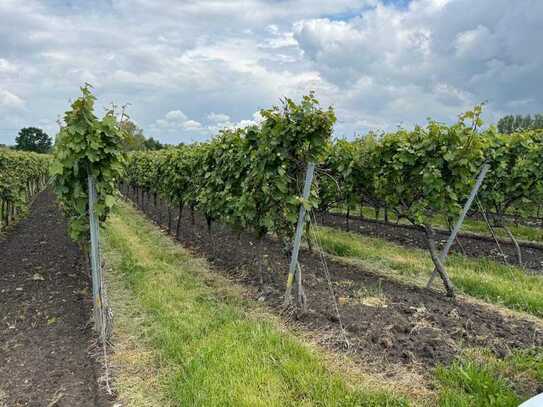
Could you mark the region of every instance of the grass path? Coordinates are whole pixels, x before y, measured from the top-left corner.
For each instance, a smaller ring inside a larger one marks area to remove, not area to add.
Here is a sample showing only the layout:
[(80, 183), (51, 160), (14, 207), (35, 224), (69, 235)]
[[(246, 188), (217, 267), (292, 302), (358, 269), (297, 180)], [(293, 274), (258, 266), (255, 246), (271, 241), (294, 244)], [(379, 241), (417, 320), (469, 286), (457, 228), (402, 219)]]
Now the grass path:
[(114, 363), (120, 367), (116, 383), (121, 399), (131, 406), (176, 405), (223, 406), (391, 406), (409, 405), (406, 400), (387, 389), (370, 388), (362, 383), (355, 383), (343, 374), (332, 371), (317, 352), (291, 335), (282, 331), (278, 323), (261, 311), (250, 311), (248, 305), (226, 280), (210, 273), (205, 262), (192, 257), (127, 205), (123, 204), (112, 216), (105, 229), (105, 256), (111, 269), (109, 280), (112, 304), (116, 317), (116, 338)]
[[(522, 240), (541, 243), (543, 240), (543, 228), (539, 227), (516, 224), (512, 222), (508, 222), (508, 226), (515, 237)], [(466, 218), (460, 231), (473, 233), (489, 237), (492, 237), (487, 225), (483, 220), (474, 219), (470, 218)], [(448, 228), (446, 217), (442, 215), (437, 215), (433, 222), (436, 227), (447, 230)], [(361, 210), (363, 215), (366, 219), (375, 219), (375, 212), (373, 208), (365, 207)], [(495, 232), (498, 237), (509, 241), (507, 233), (501, 228), (495, 228)], [(396, 216), (391, 210), (389, 213), (389, 221), (394, 223), (398, 220)], [(342, 214), (346, 213), (346, 209), (341, 208), (334, 208), (331, 212)], [(384, 210), (381, 210), (377, 219), (384, 222)], [(360, 215), (360, 208), (351, 209), (351, 214)], [(400, 224), (411, 224), (407, 219), (401, 219)]]
[[(528, 275), (518, 267), (502, 265), (486, 258), (474, 259), (451, 253), (446, 263), (447, 269), (456, 287), (462, 292), (487, 302), (502, 305), (511, 309), (526, 312), (538, 317), (543, 317), (543, 275)], [(433, 264), (427, 251), (414, 248), (409, 248), (377, 238), (369, 237), (328, 227), (319, 227), (318, 232), (323, 249), (330, 254), (351, 262), (357, 263), (370, 270), (405, 280), (420, 285), (424, 285), (433, 269)], [(440, 287), (441, 281), (436, 278), (434, 285)]]

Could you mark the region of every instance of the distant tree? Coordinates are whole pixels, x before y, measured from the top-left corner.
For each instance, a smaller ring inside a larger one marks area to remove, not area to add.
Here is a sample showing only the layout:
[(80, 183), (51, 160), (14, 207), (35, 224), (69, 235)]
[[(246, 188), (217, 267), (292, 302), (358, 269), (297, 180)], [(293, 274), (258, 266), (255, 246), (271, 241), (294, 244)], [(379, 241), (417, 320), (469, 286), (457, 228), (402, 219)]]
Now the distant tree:
[(131, 151), (144, 150), (143, 145), (145, 141), (145, 138), (143, 134), (143, 130), (140, 128), (133, 122), (130, 120), (126, 119), (121, 122), (121, 127), (125, 134), (123, 145), (123, 149), (126, 151)]
[(124, 145), (123, 147), (125, 151), (157, 150), (163, 149), (165, 146), (157, 140), (153, 138), (146, 138), (143, 133), (143, 130), (130, 120), (126, 119), (121, 122), (121, 128), (125, 131)]
[(533, 127), (536, 129), (543, 129), (543, 113), (539, 113), (541, 114), (536, 114), (534, 117), (534, 122)]
[(42, 130), (38, 128), (32, 127), (27, 127), (20, 130), (18, 135), (16, 138), (16, 143), (15, 147), (17, 150), (32, 151), (40, 153), (46, 153), (50, 151), (52, 146), (52, 139)]
[(535, 129), (543, 129), (543, 114), (537, 114), (533, 116), (529, 115), (524, 116), (520, 115), (508, 115), (500, 119), (497, 124), (499, 132), (505, 134), (509, 134), (526, 130)]
[(145, 150), (159, 150), (164, 148), (164, 145), (159, 141), (154, 139), (154, 138), (151, 137), (147, 139), (146, 138), (143, 144)]

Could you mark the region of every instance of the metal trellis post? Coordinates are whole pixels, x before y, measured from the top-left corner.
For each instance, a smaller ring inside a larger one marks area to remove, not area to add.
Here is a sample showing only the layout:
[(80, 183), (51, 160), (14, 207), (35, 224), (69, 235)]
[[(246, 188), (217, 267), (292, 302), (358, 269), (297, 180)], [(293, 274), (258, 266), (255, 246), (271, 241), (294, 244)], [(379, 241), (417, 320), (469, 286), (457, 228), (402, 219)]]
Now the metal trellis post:
[[(289, 268), (289, 273), (284, 302), (286, 306), (290, 303), (291, 293), (294, 280), (298, 267), (298, 258), (305, 219), (305, 214), (306, 210), (303, 202), (300, 207), (291, 257)], [(304, 203), (309, 198), (315, 167), (315, 163), (309, 162), (307, 167), (303, 192), (303, 197)]]
[(102, 281), (101, 262), (99, 238), (99, 229), (98, 220), (95, 213), (95, 207), (97, 199), (96, 186), (93, 178), (89, 173), (88, 180), (89, 216), (91, 244), (90, 250), (90, 254), (92, 277), (93, 301), (94, 309), (95, 327), (101, 338), (103, 334), (102, 305)]
[[(471, 207), (473, 202), (476, 197), (479, 190), (490, 167), (490, 164), (484, 164), (482, 167), (475, 184), (471, 191), (470, 195), (464, 206), (463, 210), (454, 227), (444, 247), (440, 256), (440, 260), (443, 264), (448, 255), (449, 251), (452, 246), (468, 212)], [(434, 270), (427, 284), (427, 288), (430, 288), (435, 278), (438, 274), (437, 269)]]

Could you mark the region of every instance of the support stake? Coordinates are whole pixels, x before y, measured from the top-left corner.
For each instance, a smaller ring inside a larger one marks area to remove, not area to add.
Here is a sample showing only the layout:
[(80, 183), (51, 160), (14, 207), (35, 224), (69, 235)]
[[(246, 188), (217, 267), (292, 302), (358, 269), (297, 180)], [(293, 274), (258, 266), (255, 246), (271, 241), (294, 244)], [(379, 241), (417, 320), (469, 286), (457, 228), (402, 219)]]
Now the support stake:
[[(490, 168), (490, 164), (484, 164), (482, 167), (475, 184), (471, 191), (470, 195), (467, 201), (464, 206), (463, 210), (454, 227), (445, 245), (439, 258), (439, 259), (443, 265), (448, 255), (449, 251), (452, 246), (468, 212), (482, 184), (487, 173)], [(438, 274), (438, 272), (435, 268), (427, 284), (427, 288), (430, 288), (435, 278)]]
[(89, 173), (88, 180), (89, 210), (90, 236), (91, 238), (90, 259), (91, 261), (92, 279), (93, 298), (94, 310), (95, 327), (102, 341), (106, 339), (103, 336), (104, 332), (103, 328), (102, 311), (102, 283), (101, 262), (99, 242), (99, 227), (97, 218), (95, 213), (96, 195), (96, 189), (93, 177)]
[[(298, 258), (303, 228), (305, 221), (305, 213), (306, 211), (303, 203), (300, 207), (298, 220), (294, 240), (291, 258), (289, 268), (289, 273), (284, 301), (284, 305), (287, 306), (291, 303), (291, 293), (295, 277), (296, 276), (297, 283), (299, 291), (299, 296), (303, 294), (303, 289), (301, 279), (301, 274), (298, 268)], [(303, 192), (303, 198), (305, 202), (308, 199), (310, 194), (312, 181), (314, 176), (315, 164), (311, 161), (307, 167)]]

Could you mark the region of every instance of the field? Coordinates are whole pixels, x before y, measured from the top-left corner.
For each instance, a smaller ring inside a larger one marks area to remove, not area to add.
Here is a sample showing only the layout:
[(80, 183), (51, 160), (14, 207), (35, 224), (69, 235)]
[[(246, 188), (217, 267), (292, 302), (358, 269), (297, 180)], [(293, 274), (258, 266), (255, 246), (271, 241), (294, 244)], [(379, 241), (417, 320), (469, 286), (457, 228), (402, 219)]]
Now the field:
[[(0, 405), (23, 405), (39, 400), (50, 406), (91, 405), (163, 406), (192, 405), (217, 406), (339, 406), (515, 406), (543, 390), (543, 230), (533, 219), (543, 193), (542, 132), (533, 130), (511, 135), (480, 129), (478, 106), (451, 126), (432, 121), (425, 127), (351, 140), (331, 140), (335, 113), (321, 107), (312, 93), (298, 102), (286, 98), (281, 105), (261, 112), (264, 122), (242, 129), (225, 129), (209, 142), (125, 154), (121, 149), (124, 127), (112, 110), (99, 120), (94, 114), (94, 98), (88, 85), (66, 114), (52, 157), (0, 151), (0, 168), (11, 174), (0, 179), (0, 193), (5, 221), (0, 242), (3, 320), (0, 375)], [(463, 212), (469, 215), (449, 254), (442, 252), (451, 226)], [(369, 219), (368, 202), (388, 209), (387, 218)], [(31, 181), (12, 175), (31, 162)], [(427, 287), (428, 279), (435, 269), (437, 278)]]

